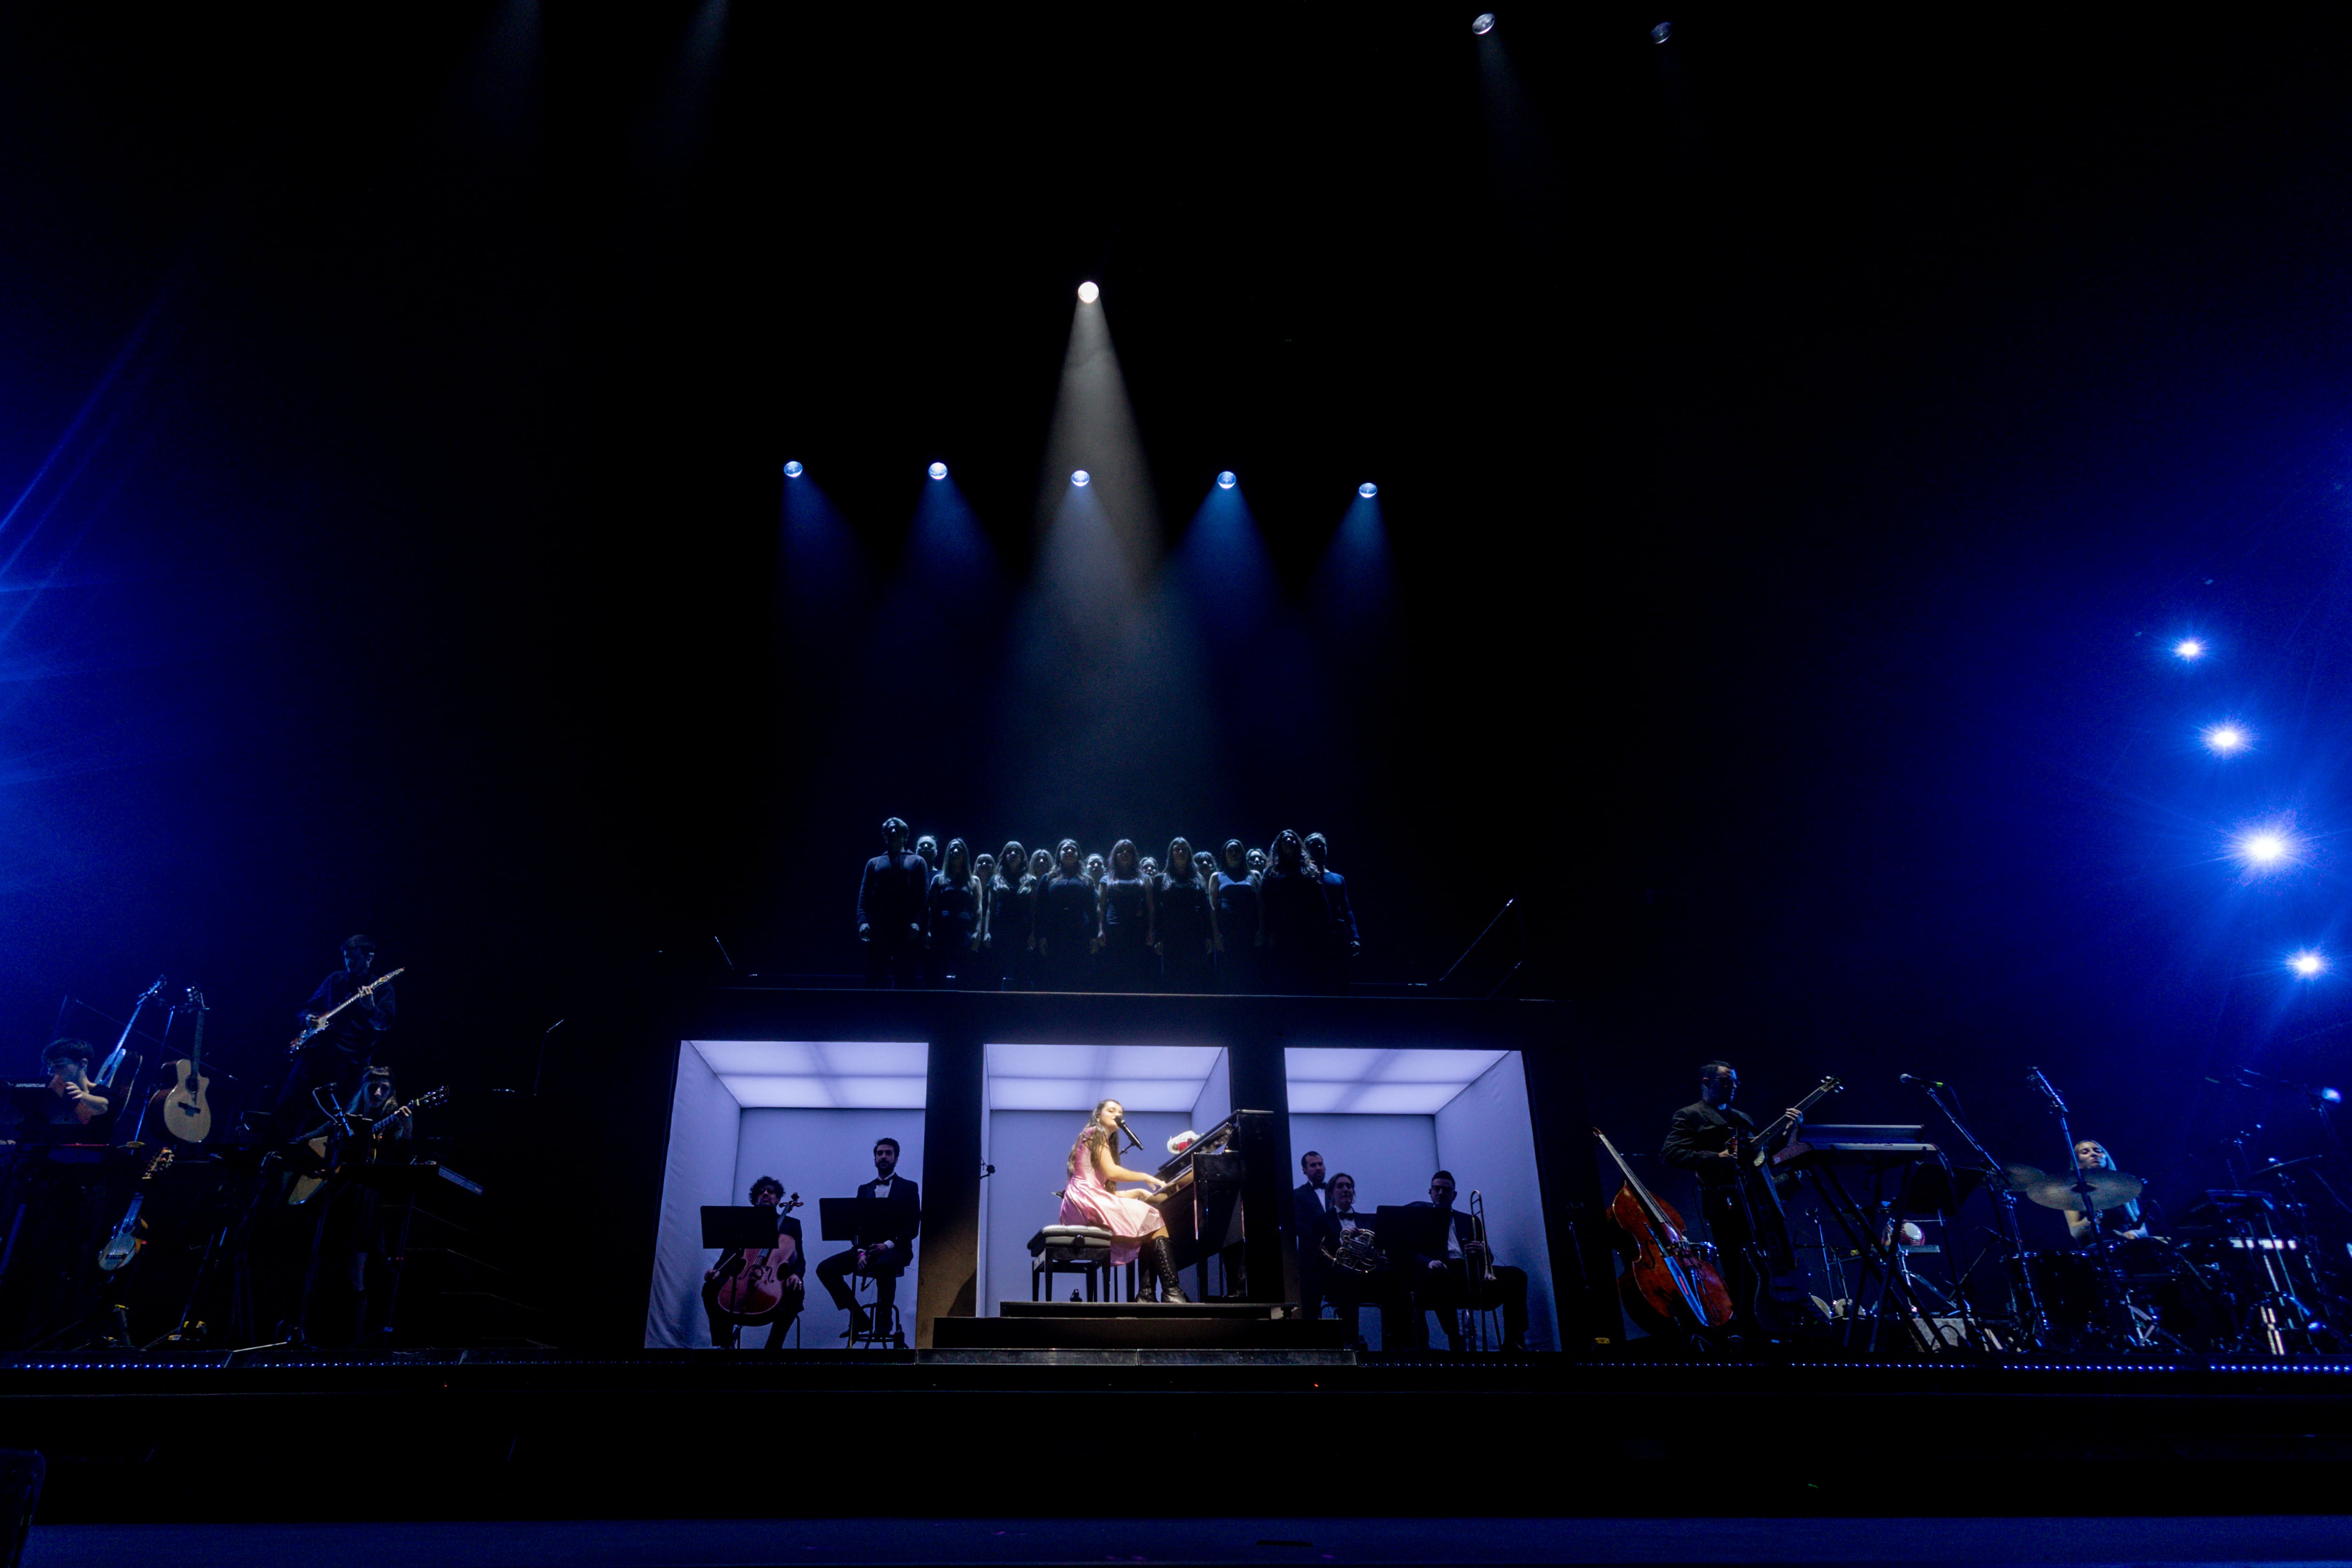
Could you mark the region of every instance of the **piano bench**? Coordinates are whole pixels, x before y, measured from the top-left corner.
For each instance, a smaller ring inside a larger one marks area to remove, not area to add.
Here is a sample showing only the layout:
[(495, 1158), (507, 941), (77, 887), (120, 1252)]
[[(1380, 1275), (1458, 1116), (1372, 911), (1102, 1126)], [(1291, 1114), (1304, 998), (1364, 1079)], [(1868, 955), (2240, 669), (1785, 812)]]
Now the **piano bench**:
[[(1055, 1275), (1066, 1271), (1085, 1276), (1087, 1301), (1097, 1300), (1097, 1283), (1099, 1279), (1102, 1300), (1112, 1300), (1118, 1283), (1109, 1258), (1109, 1249), (1116, 1238), (1110, 1231), (1093, 1226), (1054, 1225), (1044, 1226), (1030, 1240), (1027, 1247), (1032, 1256), (1032, 1301), (1054, 1299)], [(1134, 1300), (1137, 1286), (1135, 1263), (1126, 1265), (1126, 1300)]]

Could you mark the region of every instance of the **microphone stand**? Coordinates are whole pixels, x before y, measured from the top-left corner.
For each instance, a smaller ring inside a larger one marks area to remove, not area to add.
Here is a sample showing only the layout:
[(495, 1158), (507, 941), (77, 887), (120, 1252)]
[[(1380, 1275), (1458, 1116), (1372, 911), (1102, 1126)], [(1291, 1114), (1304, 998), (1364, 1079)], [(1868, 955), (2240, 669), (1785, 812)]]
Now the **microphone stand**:
[(2044, 1347), (2051, 1327), (2029, 1271), (2023, 1265), (2024, 1247), (2016, 1209), (2016, 1198), (2004, 1172), (1944, 1096), (1942, 1083), (1920, 1080), (1925, 1094), (1980, 1160), (1997, 1219), (1996, 1232), (2007, 1252), (2003, 1268), (2008, 1279), (2011, 1320), (2022, 1331), (2021, 1335), (2037, 1351)]
[(2087, 1245), (2096, 1256), (2098, 1274), (2105, 1287), (2103, 1304), (2110, 1333), (2119, 1332), (2125, 1344), (2137, 1344), (2122, 1293), (2123, 1288), (2103, 1233), (2102, 1211), (2091, 1204), (2092, 1192), (2070, 1131), (2068, 1109), (2061, 1097), (2037, 1067), (2029, 1068), (2029, 1079), (2044, 1095), (2060, 1122), (2062, 1135), (2065, 1140), (2074, 1178), (2072, 1188), (2081, 1200), (2081, 1210), (2092, 1230)]
[(116, 1046), (107, 1058), (94, 1079), (99, 1086), (111, 1089), (113, 1079), (127, 1054), (127, 1047), (144, 1005), (162, 993), (165, 984), (165, 976), (160, 974), (156, 981), (136, 999), (130, 1019), (126, 1024)]

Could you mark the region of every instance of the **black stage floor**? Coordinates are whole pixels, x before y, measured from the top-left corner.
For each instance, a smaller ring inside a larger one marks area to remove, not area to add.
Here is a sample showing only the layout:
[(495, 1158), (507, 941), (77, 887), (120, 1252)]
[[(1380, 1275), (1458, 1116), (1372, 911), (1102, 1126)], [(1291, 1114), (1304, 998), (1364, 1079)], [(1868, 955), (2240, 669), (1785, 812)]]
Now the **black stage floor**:
[(1065, 1513), (1073, 1451), (1164, 1500), (1157, 1510), (1244, 1518), (1299, 1515), (1307, 1477), (1346, 1478), (1349, 1515), (1732, 1516), (2315, 1515), (2343, 1508), (2352, 1445), (2352, 1363), (1669, 1362), (1310, 1352), (978, 1351), (580, 1355), (500, 1352), (18, 1362), (0, 1367), (0, 1447), (39, 1448), (49, 1463), (45, 1523), (717, 1518), (756, 1516), (965, 1518)]

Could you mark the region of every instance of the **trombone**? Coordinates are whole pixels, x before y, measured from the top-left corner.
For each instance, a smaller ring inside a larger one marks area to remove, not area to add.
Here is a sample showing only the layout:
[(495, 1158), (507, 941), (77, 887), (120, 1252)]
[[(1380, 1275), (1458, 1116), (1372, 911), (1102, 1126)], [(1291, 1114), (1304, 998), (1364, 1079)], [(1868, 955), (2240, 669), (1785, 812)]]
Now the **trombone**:
[(1476, 1254), (1474, 1279), (1490, 1285), (1497, 1282), (1491, 1248), (1488, 1244), (1482, 1194), (1475, 1189), (1469, 1194), (1469, 1214), (1472, 1234), (1465, 1251)]

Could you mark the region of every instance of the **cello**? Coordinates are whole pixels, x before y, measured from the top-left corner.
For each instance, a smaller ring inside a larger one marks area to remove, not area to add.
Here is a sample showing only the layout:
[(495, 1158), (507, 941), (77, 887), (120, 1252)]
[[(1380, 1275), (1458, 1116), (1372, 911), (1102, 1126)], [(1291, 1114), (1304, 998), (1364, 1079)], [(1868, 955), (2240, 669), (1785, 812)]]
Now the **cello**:
[(779, 1223), (778, 1245), (772, 1247), (751, 1249), (733, 1260), (731, 1273), (724, 1264), (716, 1299), (720, 1310), (736, 1319), (759, 1319), (775, 1310), (784, 1297), (783, 1278), (796, 1270), (799, 1260), (794, 1238), (782, 1231), (781, 1219), (803, 1203), (795, 1193), (782, 1200), (776, 1210)]
[(1596, 1126), (1592, 1132), (1620, 1170), (1624, 1182), (1609, 1205), (1608, 1216), (1632, 1239), (1634, 1250), (1616, 1285), (1628, 1315), (1650, 1332), (1662, 1334), (1675, 1329), (1693, 1335), (1721, 1327), (1734, 1317), (1733, 1305), (1709, 1245), (1687, 1240), (1678, 1211), (1649, 1191), (1605, 1134)]

